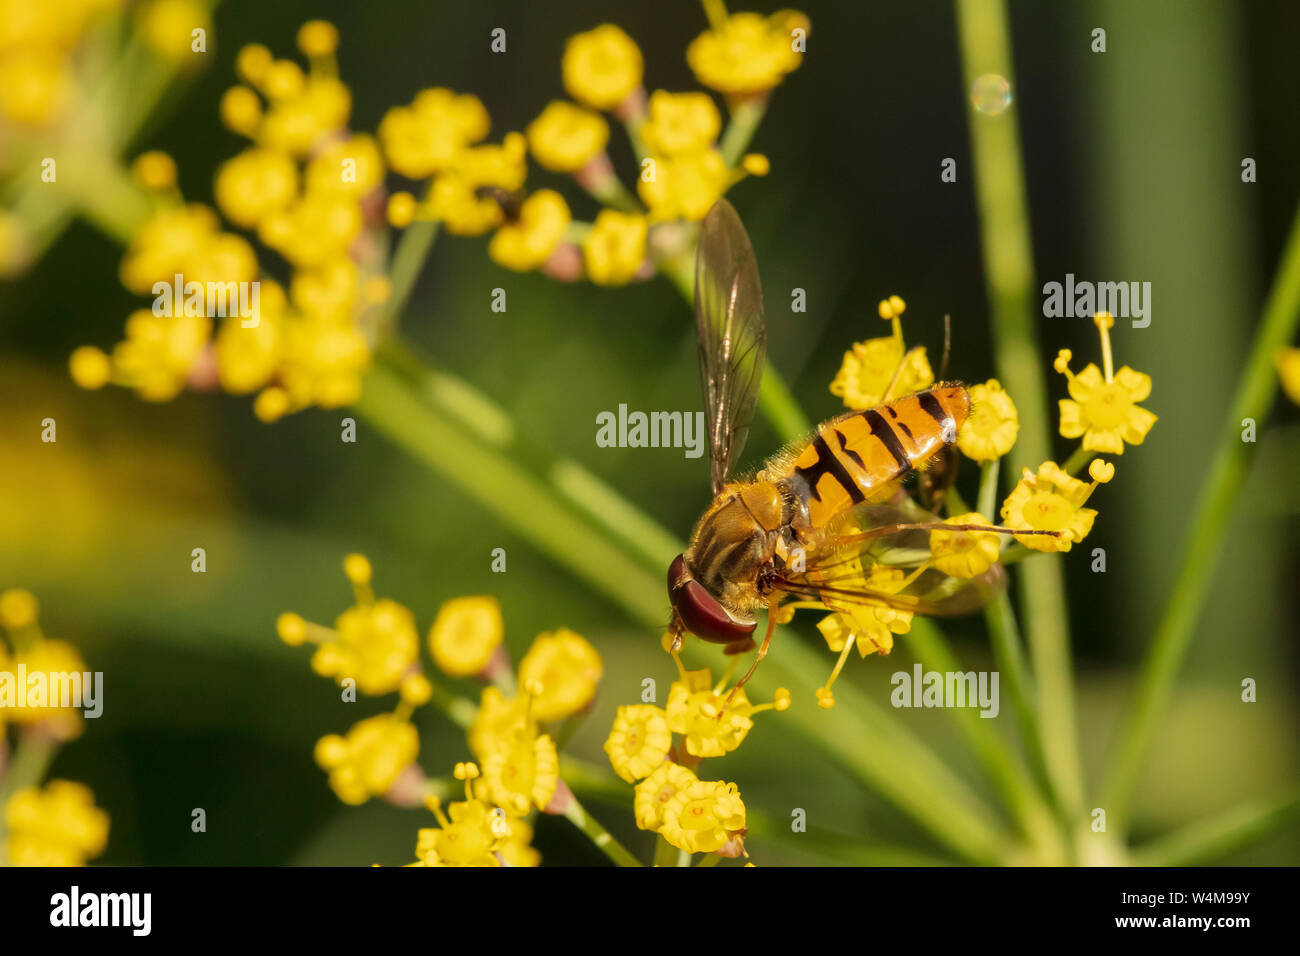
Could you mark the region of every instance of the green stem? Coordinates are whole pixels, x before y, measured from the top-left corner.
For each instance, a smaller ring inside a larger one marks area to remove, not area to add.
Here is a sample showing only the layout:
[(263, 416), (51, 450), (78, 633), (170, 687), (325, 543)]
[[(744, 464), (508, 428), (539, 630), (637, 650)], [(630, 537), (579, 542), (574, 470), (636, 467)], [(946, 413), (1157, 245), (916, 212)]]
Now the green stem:
[(1103, 793), (1113, 832), (1123, 833), (1128, 823), (1128, 806), (1160, 716), (1169, 702), (1174, 682), (1193, 635), (1221, 549), (1221, 543), (1256, 445), (1242, 441), (1243, 420), (1260, 421), (1268, 414), (1278, 388), (1273, 356), (1294, 337), (1300, 318), (1300, 214), (1298, 210), (1264, 309), (1262, 320), (1227, 421), (1223, 425), (1210, 472), (1197, 503), (1171, 594), (1144, 661), (1134, 701), (1123, 722)]
[(591, 840), (593, 844), (618, 866), (625, 867), (639, 867), (643, 865), (602, 825), (583, 808), (576, 798), (572, 798), (563, 815)]
[(1300, 817), (1300, 793), (1293, 793), (1284, 797), (1240, 807), (1217, 815), (1212, 819), (1199, 822), (1161, 838), (1132, 852), (1131, 863), (1136, 866), (1188, 866), (1211, 862), (1250, 844), (1281, 826), (1288, 824)]
[[(1045, 382), (1035, 329), (1033, 267), (1019, 134), (1013, 110), (996, 115), (969, 113), (978, 206), (999, 377), (1019, 408), (1020, 432), (1009, 461), (1017, 473), (1024, 467), (1036, 468), (1051, 453)], [(1064, 583), (1059, 560), (1027, 563), (1021, 573), (1022, 614), (1038, 682), (1038, 706), (1053, 789), (1071, 818), (1082, 813), (1082, 767), (1079, 753)], [(958, 0), (956, 7), (966, 89), (979, 75), (996, 74), (1013, 79), (1007, 16), (1003, 0)]]
[(376, 324), (376, 339), (381, 340), (391, 331), (410, 298), (421, 269), (438, 236), (439, 224), (435, 222), (420, 221), (413, 223), (407, 228), (398, 242), (390, 261), (389, 276), (392, 287), (390, 299), (381, 306)]
[(767, 96), (748, 98), (738, 103), (732, 108), (729, 122), (719, 145), (724, 161), (729, 169), (735, 167), (741, 159), (764, 116), (768, 100)]
[[(949, 708), (949, 713), (958, 729), (982, 762), (990, 779), (998, 789), (1020, 825), (1022, 831), (1035, 847), (1041, 862), (1058, 862), (1064, 851), (1064, 844), (1055, 828), (1054, 817), (1024, 765), (995, 730), (994, 720), (983, 717), (974, 706)], [(926, 669), (943, 673), (962, 673), (963, 669), (937, 627), (926, 618), (914, 618), (906, 639), (907, 646)]]
[(676, 867), (679, 855), (678, 849), (671, 844), (661, 835), (657, 835), (652, 863), (653, 867)]
[(977, 511), (993, 522), (997, 522), (998, 518), (997, 510), (998, 482), (1000, 467), (1000, 459), (994, 459), (982, 465), (977, 501)]
[(447, 479), (455, 487), (505, 522), (531, 544), (641, 620), (667, 620), (662, 580), (626, 554), (552, 494), (544, 483), (526, 472), (516, 461), (494, 449), (424, 404), (390, 365), (380, 360), (367, 377), (356, 411), (400, 447)]
[[(10, 797), (24, 787), (40, 785), (57, 751), (57, 743), (52, 739), (43, 735), (28, 733), (19, 735), (17, 748), (7, 764), (0, 767), (0, 851), (5, 847), (7, 840), (7, 829), (4, 811)], [(8, 865), (7, 859), (0, 853), (0, 865)]]

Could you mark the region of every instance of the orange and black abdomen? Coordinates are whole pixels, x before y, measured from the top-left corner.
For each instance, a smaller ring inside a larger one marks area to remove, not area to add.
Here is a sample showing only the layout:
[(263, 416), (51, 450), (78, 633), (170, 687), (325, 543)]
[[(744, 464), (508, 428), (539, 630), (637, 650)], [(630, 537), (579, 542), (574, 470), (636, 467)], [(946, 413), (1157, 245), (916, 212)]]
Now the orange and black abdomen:
[(877, 500), (892, 490), (897, 481), (925, 465), (943, 446), (952, 444), (969, 415), (971, 401), (965, 388), (959, 385), (941, 385), (868, 410), (850, 412), (822, 424), (789, 468), (784, 481), (807, 503), (812, 527), (824, 527), (838, 514), (860, 502)]

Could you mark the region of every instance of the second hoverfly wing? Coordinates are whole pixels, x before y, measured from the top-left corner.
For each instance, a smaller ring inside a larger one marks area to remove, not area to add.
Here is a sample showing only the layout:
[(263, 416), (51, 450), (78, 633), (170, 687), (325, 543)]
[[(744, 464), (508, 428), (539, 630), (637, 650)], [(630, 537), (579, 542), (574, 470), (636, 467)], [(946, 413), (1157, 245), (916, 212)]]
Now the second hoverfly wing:
[(696, 262), (695, 300), (701, 380), (710, 448), (710, 473), (713, 495), (719, 493), (744, 445), (756, 407), (765, 360), (766, 339), (760, 279), (752, 247), (738, 215), (728, 201), (720, 198), (701, 223)]

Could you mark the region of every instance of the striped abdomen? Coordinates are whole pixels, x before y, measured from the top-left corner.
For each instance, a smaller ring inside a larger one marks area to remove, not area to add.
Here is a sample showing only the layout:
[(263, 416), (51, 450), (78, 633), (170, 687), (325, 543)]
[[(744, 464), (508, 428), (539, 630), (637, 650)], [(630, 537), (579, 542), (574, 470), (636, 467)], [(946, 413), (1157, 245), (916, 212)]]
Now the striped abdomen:
[(921, 467), (944, 446), (955, 442), (956, 435), (970, 414), (970, 398), (964, 386), (946, 385), (932, 388), (871, 409), (846, 413), (821, 425), (781, 479), (807, 504), (811, 526), (821, 528), (846, 509), (864, 501), (879, 500), (900, 478)]

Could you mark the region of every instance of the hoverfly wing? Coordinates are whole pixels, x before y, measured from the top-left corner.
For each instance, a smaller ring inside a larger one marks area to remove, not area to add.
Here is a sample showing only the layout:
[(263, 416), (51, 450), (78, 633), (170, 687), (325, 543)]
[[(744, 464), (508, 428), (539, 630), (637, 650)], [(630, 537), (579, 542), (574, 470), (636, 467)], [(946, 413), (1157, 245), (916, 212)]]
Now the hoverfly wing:
[(709, 436), (711, 485), (715, 495), (720, 491), (744, 445), (756, 407), (765, 359), (766, 339), (760, 279), (752, 247), (738, 215), (727, 200), (719, 198), (701, 223), (696, 261), (695, 298), (701, 381)]
[[(961, 579), (930, 568), (912, 576), (930, 557), (930, 533), (938, 525), (933, 516), (908, 498), (891, 504), (861, 504), (849, 510), (811, 542), (805, 552), (803, 570), (782, 569), (771, 586), (804, 600), (820, 601), (833, 610), (854, 606), (883, 606), (930, 616), (959, 616), (984, 608), (1006, 586), (1006, 573), (996, 562), (984, 575)], [(895, 569), (912, 580), (896, 591), (874, 586), (869, 582), (867, 571), (875, 564)]]

